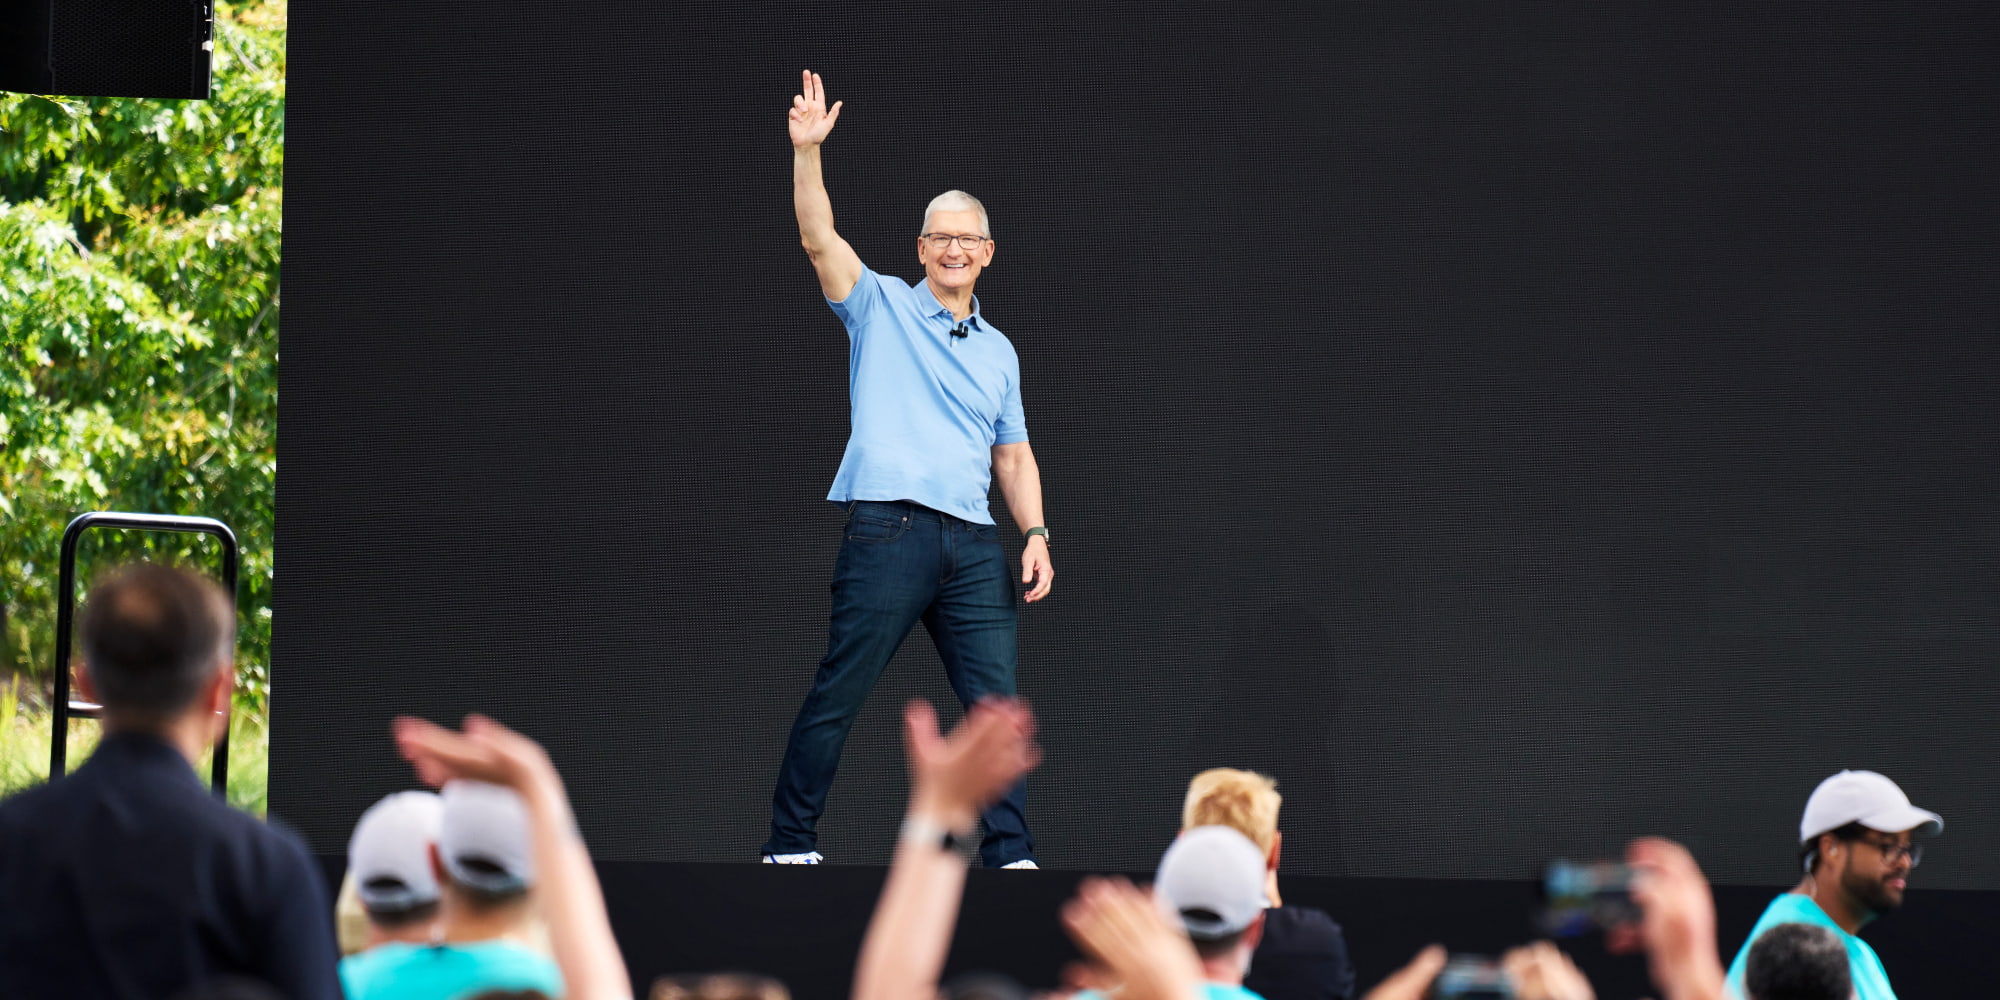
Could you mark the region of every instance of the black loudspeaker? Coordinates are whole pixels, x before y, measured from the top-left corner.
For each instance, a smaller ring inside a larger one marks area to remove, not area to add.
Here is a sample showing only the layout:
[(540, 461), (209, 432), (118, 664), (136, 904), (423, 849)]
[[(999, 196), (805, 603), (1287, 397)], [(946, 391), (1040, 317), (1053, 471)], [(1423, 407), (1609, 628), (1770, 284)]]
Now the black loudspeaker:
[(211, 0), (0, 0), (0, 90), (53, 95), (204, 99), (209, 96), (212, 13)]

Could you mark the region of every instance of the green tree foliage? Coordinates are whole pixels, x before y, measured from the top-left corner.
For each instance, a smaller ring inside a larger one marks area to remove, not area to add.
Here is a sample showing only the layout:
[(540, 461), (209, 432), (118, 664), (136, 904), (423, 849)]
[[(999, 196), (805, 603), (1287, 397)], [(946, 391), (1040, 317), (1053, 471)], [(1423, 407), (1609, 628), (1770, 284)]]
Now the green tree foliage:
[[(239, 670), (246, 709), (261, 707), (267, 691), (272, 576), (286, 9), (281, 1), (215, 6), (214, 94), (210, 101), (57, 98), (0, 94), (0, 469), (0, 593), (4, 593), (4, 666), (45, 680), (52, 663), (59, 535), (78, 513), (101, 509), (214, 516), (232, 525), (241, 542)], [(218, 549), (198, 537), (93, 531), (80, 552), (83, 577), (140, 553), (215, 568)]]

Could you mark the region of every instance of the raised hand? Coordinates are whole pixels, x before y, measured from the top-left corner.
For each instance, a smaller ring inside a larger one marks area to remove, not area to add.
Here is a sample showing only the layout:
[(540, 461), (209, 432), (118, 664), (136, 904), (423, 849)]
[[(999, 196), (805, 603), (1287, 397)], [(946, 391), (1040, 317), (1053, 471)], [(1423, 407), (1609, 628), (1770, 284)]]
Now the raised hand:
[(795, 95), (788, 116), (788, 125), (791, 142), (797, 148), (817, 147), (826, 139), (837, 119), (842, 103), (837, 101), (829, 108), (826, 103), (823, 83), (819, 75), (807, 70), (802, 72), (802, 93)]
[(1016, 700), (988, 697), (976, 703), (949, 737), (940, 733), (935, 710), (928, 702), (913, 699), (905, 709), (906, 747), (911, 775), (911, 814), (927, 814), (955, 829), (969, 829), (976, 820), (978, 811), (999, 798), (1040, 761), (1040, 751), (1033, 741), (1034, 720), (1027, 708)]
[(1194, 1000), (1201, 996), (1202, 970), (1198, 956), (1181, 927), (1175, 926), (1146, 893), (1122, 879), (1088, 878), (1082, 882), (1076, 894), (1060, 911), (1064, 927), (1082, 952), (1094, 962), (1094, 968), (1073, 970), (1070, 975), (1098, 986), (1122, 983), (1120, 995), (1128, 1000)]
[[(1682, 845), (1662, 838), (1648, 837), (1636, 840), (1628, 847), (1627, 862), (1637, 872), (1631, 894), (1642, 913), (1636, 942), (1648, 955), (1651, 974), (1663, 1000), (1719, 1000), (1723, 995), (1725, 974), (1717, 948), (1715, 913), (1710, 887), (1691, 853)], [(1628, 950), (1634, 941), (1607, 941), (1613, 950)]]
[(1549, 942), (1541, 941), (1511, 950), (1502, 957), (1502, 965), (1518, 1000), (1595, 1000), (1595, 994), (1589, 982), (1570, 958)]
[(461, 733), (415, 717), (399, 717), (393, 721), (393, 734), (401, 754), (412, 763), (421, 781), (436, 787), (454, 779), (468, 779), (503, 785), (525, 793), (537, 782), (553, 782), (560, 788), (560, 780), (545, 751), (536, 742), (481, 714), (468, 715)]
[(1362, 1000), (1421, 1000), (1429, 995), (1430, 986), (1447, 963), (1447, 951), (1439, 945), (1430, 945), (1418, 953), (1409, 964), (1391, 974), (1366, 995)]

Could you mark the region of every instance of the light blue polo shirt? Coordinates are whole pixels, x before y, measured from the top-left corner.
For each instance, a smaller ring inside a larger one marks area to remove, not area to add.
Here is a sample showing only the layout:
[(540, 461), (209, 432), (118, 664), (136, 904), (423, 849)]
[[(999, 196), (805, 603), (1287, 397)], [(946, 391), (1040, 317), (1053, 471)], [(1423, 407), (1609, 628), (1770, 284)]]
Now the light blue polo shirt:
[(964, 339), (950, 335), (957, 322), (923, 282), (911, 285), (865, 268), (846, 300), (828, 302), (849, 333), (851, 434), (828, 499), (839, 504), (854, 500), (913, 501), (970, 522), (993, 524), (987, 502), (991, 481), (991, 447), (1027, 441), (1017, 354), (1009, 340), (982, 317), (976, 296)]
[(1785, 893), (1772, 902), (1754, 927), (1729, 968), (1725, 996), (1731, 1000), (1744, 1000), (1744, 981), (1749, 951), (1757, 939), (1770, 928), (1782, 923), (1804, 923), (1825, 927), (1833, 931), (1844, 943), (1849, 958), (1850, 972), (1857, 1000), (1896, 1000), (1881, 961), (1870, 945), (1856, 936), (1848, 933), (1827, 915), (1810, 897), (1795, 893)]

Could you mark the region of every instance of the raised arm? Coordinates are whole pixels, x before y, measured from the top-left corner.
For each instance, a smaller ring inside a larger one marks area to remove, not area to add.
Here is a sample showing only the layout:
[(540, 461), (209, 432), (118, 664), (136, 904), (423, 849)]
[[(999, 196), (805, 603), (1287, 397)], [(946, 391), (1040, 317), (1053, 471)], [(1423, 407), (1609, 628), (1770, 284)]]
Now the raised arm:
[(1027, 708), (1018, 702), (990, 698), (976, 704), (949, 737), (940, 735), (935, 712), (927, 702), (913, 701), (905, 709), (907, 750), (912, 790), (902, 834), (856, 964), (853, 1000), (934, 1000), (955, 927), (966, 876), (966, 857), (943, 846), (943, 833), (970, 836), (978, 820), (979, 810), (997, 800), (1039, 761), (1039, 750), (1033, 742), (1034, 720)]
[(830, 199), (823, 182), (820, 148), (837, 119), (842, 103), (836, 101), (829, 110), (825, 100), (823, 83), (818, 75), (804, 70), (802, 77), (802, 93), (795, 95), (788, 117), (789, 134), (794, 150), (794, 201), (803, 246), (812, 262), (825, 295), (833, 301), (844, 301), (853, 289), (864, 267), (852, 247), (836, 233)]
[(531, 848), (539, 886), (534, 890), (570, 1000), (631, 1000), (631, 982), (611, 928), (595, 870), (576, 826), (560, 775), (539, 744), (485, 716), (470, 715), (459, 733), (417, 718), (403, 717), (394, 720), (394, 734), (401, 754), (413, 764), (421, 781), (438, 787), (455, 778), (484, 781), (513, 789), (523, 799), (529, 818)]

